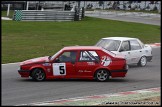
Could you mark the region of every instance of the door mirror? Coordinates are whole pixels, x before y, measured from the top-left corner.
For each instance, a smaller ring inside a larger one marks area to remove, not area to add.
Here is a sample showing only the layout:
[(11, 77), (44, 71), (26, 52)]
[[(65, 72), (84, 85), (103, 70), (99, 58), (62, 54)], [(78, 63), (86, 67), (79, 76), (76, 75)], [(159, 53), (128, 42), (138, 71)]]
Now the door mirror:
[(54, 62), (57, 63), (61, 62), (60, 61), (59, 58), (56, 58)]
[(120, 52), (124, 51), (123, 47), (122, 49), (121, 47), (119, 51)]

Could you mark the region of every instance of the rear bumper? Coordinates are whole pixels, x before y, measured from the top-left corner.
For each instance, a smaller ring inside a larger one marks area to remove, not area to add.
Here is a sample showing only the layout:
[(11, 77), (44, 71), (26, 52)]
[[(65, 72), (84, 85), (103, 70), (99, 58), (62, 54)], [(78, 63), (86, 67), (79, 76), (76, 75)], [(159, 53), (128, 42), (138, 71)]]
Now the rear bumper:
[(18, 72), (21, 76), (22, 77), (29, 77), (30, 73), (30, 70), (18, 70)]
[(111, 70), (111, 75), (112, 79), (114, 77), (125, 77), (127, 73), (128, 69), (125, 69), (121, 70)]
[(111, 70), (111, 72), (127, 72), (128, 70), (129, 69), (125, 69), (121, 70)]

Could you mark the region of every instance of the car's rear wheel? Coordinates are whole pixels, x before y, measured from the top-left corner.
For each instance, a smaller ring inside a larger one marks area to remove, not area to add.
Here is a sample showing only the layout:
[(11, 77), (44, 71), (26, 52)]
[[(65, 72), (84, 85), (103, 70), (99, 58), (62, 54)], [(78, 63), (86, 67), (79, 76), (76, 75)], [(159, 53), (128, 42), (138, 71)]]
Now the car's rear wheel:
[(109, 79), (109, 72), (108, 71), (104, 69), (101, 69), (96, 71), (95, 77), (97, 80), (98, 81), (105, 81)]
[(32, 79), (37, 81), (41, 81), (45, 80), (45, 76), (46, 78), (45, 73), (42, 69), (40, 69), (37, 68), (33, 70), (31, 75)]
[(142, 56), (138, 63), (138, 67), (139, 66), (143, 67), (146, 66), (147, 62), (147, 60), (146, 56)]

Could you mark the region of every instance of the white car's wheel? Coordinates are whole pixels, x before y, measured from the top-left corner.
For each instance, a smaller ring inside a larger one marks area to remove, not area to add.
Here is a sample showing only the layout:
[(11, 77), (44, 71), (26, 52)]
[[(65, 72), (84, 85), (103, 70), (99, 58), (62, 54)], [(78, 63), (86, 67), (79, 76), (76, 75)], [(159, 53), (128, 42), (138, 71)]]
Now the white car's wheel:
[(142, 56), (138, 63), (139, 64), (137, 65), (142, 67), (146, 66), (147, 62), (147, 60), (145, 56)]

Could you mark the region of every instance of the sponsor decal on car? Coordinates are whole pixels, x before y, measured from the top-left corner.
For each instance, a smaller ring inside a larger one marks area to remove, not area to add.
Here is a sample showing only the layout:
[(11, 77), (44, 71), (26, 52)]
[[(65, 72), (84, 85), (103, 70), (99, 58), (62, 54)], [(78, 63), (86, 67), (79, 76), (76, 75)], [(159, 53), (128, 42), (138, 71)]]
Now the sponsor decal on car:
[(101, 63), (101, 65), (106, 66), (107, 66), (111, 63), (111, 59), (107, 56), (102, 56)]
[(51, 64), (49, 63), (44, 63), (41, 65), (46, 66), (51, 66)]
[(91, 72), (93, 71), (82, 70), (77, 71), (80, 72)]
[(88, 65), (95, 65), (95, 63), (93, 62), (87, 62)]

